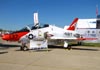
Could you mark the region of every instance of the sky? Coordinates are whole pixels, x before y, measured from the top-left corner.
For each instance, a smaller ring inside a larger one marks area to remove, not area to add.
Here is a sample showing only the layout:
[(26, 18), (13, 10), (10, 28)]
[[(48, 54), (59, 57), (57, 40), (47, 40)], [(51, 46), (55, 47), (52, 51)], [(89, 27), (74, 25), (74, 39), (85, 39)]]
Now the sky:
[(41, 23), (45, 24), (46, 23), (59, 26), (62, 27), (64, 27), (66, 25), (70, 25), (70, 24), (76, 17), (81, 19), (92, 18), (96, 18), (96, 5), (98, 5), (98, 13), (100, 10), (100, 1), (98, 0), (0, 0), (0, 28), (8, 30), (18, 30), (26, 26), (27, 25), (32, 24), (34, 23), (33, 18), (33, 14), (34, 12), (38, 12), (39, 16), (39, 21), (41, 25)]

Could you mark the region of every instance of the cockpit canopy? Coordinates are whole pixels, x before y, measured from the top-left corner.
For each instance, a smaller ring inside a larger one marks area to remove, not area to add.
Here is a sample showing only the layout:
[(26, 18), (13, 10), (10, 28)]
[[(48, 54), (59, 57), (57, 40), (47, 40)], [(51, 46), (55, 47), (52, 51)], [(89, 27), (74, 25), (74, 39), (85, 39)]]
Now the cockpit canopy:
[(31, 30), (38, 29), (42, 28), (49, 27), (49, 24), (43, 24), (39, 25), (33, 26), (32, 25)]

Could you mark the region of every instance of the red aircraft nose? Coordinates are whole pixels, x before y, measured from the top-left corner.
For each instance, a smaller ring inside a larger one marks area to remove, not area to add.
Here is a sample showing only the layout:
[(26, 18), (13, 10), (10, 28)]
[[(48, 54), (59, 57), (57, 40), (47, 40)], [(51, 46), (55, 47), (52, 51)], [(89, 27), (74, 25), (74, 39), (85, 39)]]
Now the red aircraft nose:
[(4, 40), (9, 40), (9, 35), (3, 35), (2, 38)]

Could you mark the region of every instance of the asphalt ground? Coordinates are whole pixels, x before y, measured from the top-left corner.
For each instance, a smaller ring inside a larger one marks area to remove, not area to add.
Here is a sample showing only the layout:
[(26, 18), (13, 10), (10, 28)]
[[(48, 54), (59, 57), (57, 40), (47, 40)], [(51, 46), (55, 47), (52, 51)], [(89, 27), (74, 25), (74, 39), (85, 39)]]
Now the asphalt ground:
[(0, 39), (0, 70), (100, 70), (100, 48), (98, 47), (94, 47), (90, 46), (92, 47), (76, 46), (71, 46), (73, 47), (72, 50), (68, 50), (63, 48), (53, 47), (55, 48), (50, 48), (42, 50), (36, 51), (37, 50), (22, 51), (18, 50), (21, 48), (19, 48), (20, 44), (14, 42), (10, 42), (2, 41)]

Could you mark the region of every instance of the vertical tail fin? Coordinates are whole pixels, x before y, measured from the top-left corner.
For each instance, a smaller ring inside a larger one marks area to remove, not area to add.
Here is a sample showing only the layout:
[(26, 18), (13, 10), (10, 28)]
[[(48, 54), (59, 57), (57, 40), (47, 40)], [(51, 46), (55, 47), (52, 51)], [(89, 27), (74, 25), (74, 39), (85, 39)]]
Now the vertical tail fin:
[(67, 29), (67, 30), (71, 30), (74, 31), (75, 29), (76, 24), (78, 20), (78, 18), (75, 18), (68, 28)]
[(34, 25), (35, 25), (39, 23), (38, 17), (38, 13), (34, 13)]

